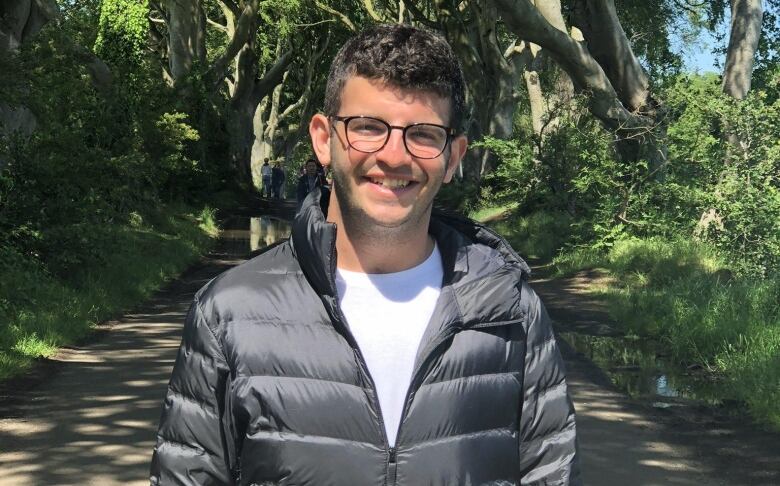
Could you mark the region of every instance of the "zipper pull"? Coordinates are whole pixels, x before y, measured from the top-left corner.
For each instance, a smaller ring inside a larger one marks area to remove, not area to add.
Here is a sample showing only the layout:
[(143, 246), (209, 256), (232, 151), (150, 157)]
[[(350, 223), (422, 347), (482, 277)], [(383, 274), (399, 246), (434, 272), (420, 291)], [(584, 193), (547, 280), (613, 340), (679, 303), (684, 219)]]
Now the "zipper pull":
[(388, 486), (395, 486), (397, 479), (397, 473), (396, 450), (395, 446), (388, 449), (388, 467), (387, 476), (385, 484)]

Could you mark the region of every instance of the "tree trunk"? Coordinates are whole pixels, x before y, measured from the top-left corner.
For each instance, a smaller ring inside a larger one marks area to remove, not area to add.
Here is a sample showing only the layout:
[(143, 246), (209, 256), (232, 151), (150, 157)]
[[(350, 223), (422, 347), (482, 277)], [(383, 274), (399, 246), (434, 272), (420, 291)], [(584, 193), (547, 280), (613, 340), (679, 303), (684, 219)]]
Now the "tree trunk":
[(168, 0), (167, 4), (169, 15), (168, 27), (169, 33), (168, 47), (169, 51), (169, 62), (170, 72), (175, 81), (179, 81), (188, 75), (196, 62), (203, 62), (206, 56), (205, 45), (205, 16), (201, 8), (199, 0)]
[[(559, 123), (559, 113), (564, 107), (569, 108), (569, 103), (574, 95), (574, 86), (568, 74), (556, 65), (552, 63), (550, 58), (535, 44), (529, 44), (528, 48), (533, 59), (524, 74), (525, 81), (529, 96), (533, 129), (540, 145), (545, 135), (555, 131)], [(567, 32), (567, 28), (562, 15), (560, 0), (534, 0), (535, 5), (545, 19), (554, 27), (562, 32)], [(548, 71), (556, 77), (555, 88), (545, 95), (542, 89), (539, 74), (543, 71)]]
[[(436, 0), (439, 13), (439, 26), (452, 46), (462, 65), (467, 86), (467, 92), (473, 112), (466, 130), (470, 140), (481, 140), (485, 135), (501, 139), (511, 139), (517, 99), (516, 90), (528, 57), (523, 55), (513, 45), (505, 51), (500, 47), (496, 29), (498, 12), (492, 2), (478, 1), (473, 5), (474, 11), (467, 21), (456, 6), (447, 0)], [(483, 176), (493, 171), (497, 163), (496, 156), (486, 149), (471, 149), (462, 163), (462, 177), (479, 185)]]
[(722, 88), (724, 93), (738, 100), (744, 99), (750, 90), (754, 60), (760, 36), (763, 13), (762, 0), (731, 0), (731, 27), (725, 67), (722, 82)]
[(269, 110), (270, 96), (266, 96), (261, 103), (257, 105), (253, 121), (253, 136), (251, 160), (252, 167), (258, 167), (262, 165), (263, 161), (267, 158), (271, 161), (274, 157), (272, 144), (265, 135), (267, 127), (267, 119)]
[[(744, 100), (751, 88), (752, 74), (755, 55), (760, 37), (763, 14), (762, 0), (730, 0), (731, 8), (731, 27), (725, 67), (722, 79), (722, 89), (725, 94), (737, 100)], [(733, 163), (735, 159), (743, 157), (748, 149), (735, 131), (728, 120), (724, 120), (724, 138), (727, 143), (727, 154), (725, 160), (726, 165)]]
[(228, 122), (229, 145), (230, 155), (230, 161), (236, 172), (239, 185), (246, 189), (259, 187), (259, 181), (254, 173), (253, 168), (250, 163), (252, 154), (253, 139), (252, 135), (253, 131), (254, 107), (250, 102), (236, 104), (229, 115)]
[(661, 177), (663, 173), (660, 169), (665, 165), (667, 151), (665, 146), (666, 130), (665, 111), (659, 100), (655, 99), (651, 94), (649, 77), (634, 54), (629, 41), (619, 21), (613, 0), (575, 0), (575, 21), (587, 42), (588, 50), (602, 68), (622, 105), (633, 113), (643, 115), (647, 121), (646, 130), (626, 133), (619, 129), (616, 147), (621, 159), (630, 164), (644, 158), (648, 161), (650, 170)]
[(0, 4), (0, 52), (14, 52), (18, 50), (21, 44), (37, 34), (45, 24), (59, 15), (59, 8), (55, 0), (3, 0)]
[(613, 0), (577, 0), (575, 4), (575, 23), (582, 33), (587, 44), (588, 50), (602, 68), (624, 106), (633, 112), (640, 112), (650, 103), (649, 78), (632, 50), (630, 43), (619, 21)]

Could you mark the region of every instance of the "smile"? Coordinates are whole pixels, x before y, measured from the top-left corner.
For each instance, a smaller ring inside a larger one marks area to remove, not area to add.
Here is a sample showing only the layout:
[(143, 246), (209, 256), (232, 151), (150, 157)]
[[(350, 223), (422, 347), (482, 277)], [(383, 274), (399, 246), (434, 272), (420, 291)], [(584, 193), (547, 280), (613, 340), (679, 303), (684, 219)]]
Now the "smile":
[(398, 189), (407, 187), (412, 181), (406, 180), (387, 178), (381, 178), (383, 179), (375, 178), (368, 179), (373, 183), (384, 187), (390, 189)]

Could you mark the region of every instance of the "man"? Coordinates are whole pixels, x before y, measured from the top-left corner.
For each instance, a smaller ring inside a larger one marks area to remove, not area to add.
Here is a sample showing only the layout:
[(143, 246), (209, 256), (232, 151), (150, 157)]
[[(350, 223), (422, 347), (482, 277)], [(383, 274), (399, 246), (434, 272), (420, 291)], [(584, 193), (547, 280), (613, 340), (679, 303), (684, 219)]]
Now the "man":
[(269, 163), (269, 159), (265, 157), (261, 170), (263, 196), (270, 198), (272, 194), (272, 169)]
[(278, 161), (275, 161), (272, 170), (272, 179), (273, 197), (277, 199), (281, 198), (284, 191), (285, 174), (283, 169)]
[(296, 198), (299, 205), (300, 205), (308, 194), (315, 189), (325, 185), (325, 180), (323, 175), (319, 171), (319, 164), (313, 159), (308, 159), (306, 162), (304, 167), (305, 173), (298, 178), (296, 194)]
[(317, 158), (333, 172), (333, 192), (317, 189), (308, 195), (294, 222), (290, 239), (208, 283), (197, 295), (186, 322), (182, 344), (169, 387), (152, 464), (152, 484), (275, 484), (333, 486), (408, 485), (579, 485), (574, 418), (561, 361), (544, 308), (527, 283), (528, 267), (499, 235), (480, 225), (454, 217), (432, 216), (432, 200), (442, 184), (450, 182), (468, 144), (459, 128), (464, 115), (464, 85), (460, 69), (447, 43), (436, 35), (406, 25), (377, 26), (348, 41), (334, 59), (327, 83), (324, 113), (313, 116), (309, 131)]

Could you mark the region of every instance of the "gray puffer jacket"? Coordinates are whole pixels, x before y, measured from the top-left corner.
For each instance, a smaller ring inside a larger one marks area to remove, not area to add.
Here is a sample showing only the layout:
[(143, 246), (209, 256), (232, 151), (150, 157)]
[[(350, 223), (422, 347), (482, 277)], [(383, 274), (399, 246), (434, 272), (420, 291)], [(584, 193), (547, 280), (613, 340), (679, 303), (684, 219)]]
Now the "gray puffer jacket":
[(327, 195), (316, 191), (308, 196), (294, 223), (291, 239), (214, 279), (198, 292), (186, 320), (182, 342), (164, 403), (151, 470), (152, 485), (309, 485), (313, 486), (434, 485), (580, 485), (573, 407), (567, 393), (562, 363), (545, 309), (526, 281), (528, 267), (502, 238), (481, 225), (451, 217), (435, 216), (429, 228), (441, 251), (445, 272), (442, 292), (418, 353), (395, 447), (389, 448), (373, 380), (339, 307), (335, 283), (335, 225), (326, 222), (321, 207), (327, 207)]

